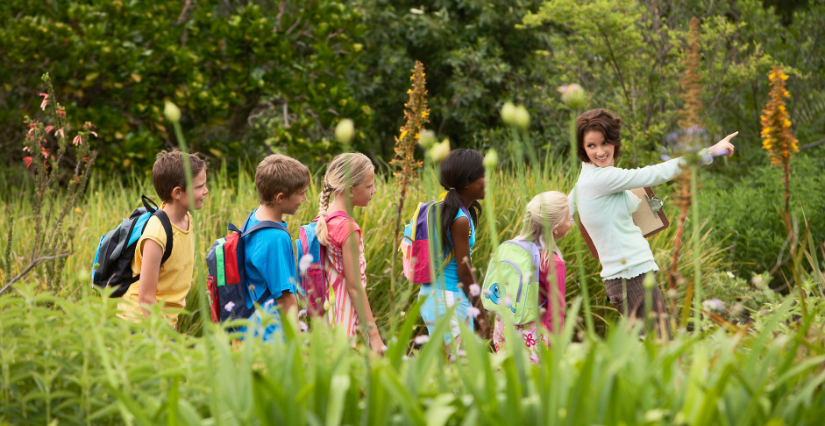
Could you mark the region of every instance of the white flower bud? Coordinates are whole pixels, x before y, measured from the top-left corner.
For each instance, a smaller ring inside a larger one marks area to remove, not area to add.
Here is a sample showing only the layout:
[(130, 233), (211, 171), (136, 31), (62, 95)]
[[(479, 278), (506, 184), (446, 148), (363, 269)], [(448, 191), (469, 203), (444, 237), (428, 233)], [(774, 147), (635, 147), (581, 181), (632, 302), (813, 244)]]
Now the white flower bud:
[(425, 150), (432, 148), (436, 143), (435, 133), (430, 130), (425, 130), (420, 134), (419, 143)]
[(441, 143), (437, 144), (430, 149), (429, 152), (430, 157), (434, 162), (439, 163), (446, 159), (450, 152), (450, 146), (449, 139), (444, 139)]
[(516, 109), (515, 120), (515, 124), (519, 127), (526, 130), (529, 126), (530, 120), (530, 116), (528, 111), (523, 105), (519, 105)]
[(181, 116), (181, 112), (179, 108), (175, 104), (168, 100), (165, 100), (164, 113), (166, 119), (173, 123), (179, 122)]
[(342, 143), (347, 144), (350, 142), (354, 134), (354, 125), (352, 120), (348, 119), (340, 120), (335, 129), (335, 136), (336, 140)]
[(497, 153), (494, 149), (490, 149), (484, 158), (483, 163), (484, 167), (490, 169), (494, 168), (499, 164), (499, 159)]
[(562, 101), (571, 109), (577, 109), (585, 106), (587, 99), (586, 93), (582, 87), (575, 83), (570, 84), (559, 87), (558, 90), (561, 94)]
[(508, 101), (503, 106), (501, 109), (501, 117), (505, 124), (510, 125), (516, 124), (516, 108), (513, 103)]

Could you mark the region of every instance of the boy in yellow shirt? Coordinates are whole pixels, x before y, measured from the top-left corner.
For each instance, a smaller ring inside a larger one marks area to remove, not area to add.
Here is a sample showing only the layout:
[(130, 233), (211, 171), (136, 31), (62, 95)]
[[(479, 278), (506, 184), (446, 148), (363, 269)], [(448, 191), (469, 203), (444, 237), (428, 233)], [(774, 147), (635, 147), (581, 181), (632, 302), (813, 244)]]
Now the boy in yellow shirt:
[[(183, 153), (175, 149), (170, 152), (164, 151), (158, 154), (152, 170), (152, 181), (157, 194), (163, 202), (161, 208), (171, 221), (173, 240), (171, 253), (166, 261), (162, 262), (167, 237), (159, 218), (153, 215), (149, 220), (138, 242), (131, 265), (133, 275), (141, 274), (138, 282), (130, 286), (118, 306), (120, 318), (138, 323), (149, 314), (148, 306), (163, 302), (163, 316), (172, 328), (176, 328), (178, 313), (167, 309), (184, 309), (193, 276), (195, 250), (194, 243), (194, 222), (189, 210), (200, 210), (208, 193), (206, 185), (206, 172), (208, 163), (194, 154), (188, 154), (193, 178), (191, 190), (186, 184)], [(192, 191), (194, 205), (190, 205), (188, 190)]]

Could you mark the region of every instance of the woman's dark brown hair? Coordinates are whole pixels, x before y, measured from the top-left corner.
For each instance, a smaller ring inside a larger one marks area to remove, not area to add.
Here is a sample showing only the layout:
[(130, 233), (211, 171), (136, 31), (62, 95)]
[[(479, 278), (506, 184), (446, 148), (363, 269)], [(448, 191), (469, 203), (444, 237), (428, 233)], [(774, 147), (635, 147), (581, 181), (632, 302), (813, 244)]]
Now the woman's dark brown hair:
[(595, 109), (582, 113), (576, 120), (577, 153), (579, 160), (586, 163), (591, 162), (584, 147), (584, 135), (588, 132), (593, 131), (597, 131), (602, 133), (607, 143), (615, 147), (613, 157), (618, 158), (621, 153), (621, 146), (622, 146), (620, 133), (621, 127), (621, 119), (611, 112), (603, 109)]

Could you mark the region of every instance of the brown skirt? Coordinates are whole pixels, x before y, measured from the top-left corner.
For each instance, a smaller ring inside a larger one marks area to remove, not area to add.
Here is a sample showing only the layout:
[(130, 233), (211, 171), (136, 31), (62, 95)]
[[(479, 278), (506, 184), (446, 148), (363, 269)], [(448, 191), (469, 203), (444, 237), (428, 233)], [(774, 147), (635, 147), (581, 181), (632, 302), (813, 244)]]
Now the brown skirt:
[[(605, 287), (608, 298), (611, 304), (624, 316), (641, 319), (645, 317), (645, 291), (643, 283), (647, 274), (643, 274), (629, 279), (614, 279), (605, 281)], [(651, 299), (652, 305), (650, 310), (654, 327), (658, 332), (661, 337), (662, 335), (660, 328), (660, 318), (664, 320), (663, 322), (667, 337), (671, 337), (667, 324), (667, 311), (663, 295), (656, 284), (651, 290)], [(649, 271), (653, 275), (654, 283), (656, 278), (656, 271)], [(623, 280), (626, 290), (626, 299), (623, 293)]]

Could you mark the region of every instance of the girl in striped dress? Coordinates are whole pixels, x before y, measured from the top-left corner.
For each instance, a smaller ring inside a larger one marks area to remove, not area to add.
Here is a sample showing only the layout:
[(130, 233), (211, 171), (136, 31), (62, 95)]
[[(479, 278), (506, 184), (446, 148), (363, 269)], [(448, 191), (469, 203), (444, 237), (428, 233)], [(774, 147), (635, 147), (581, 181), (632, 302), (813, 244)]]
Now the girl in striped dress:
[(381, 353), (384, 347), (369, 304), (365, 290), (366, 284), (366, 264), (362, 232), (357, 223), (352, 218), (351, 207), (366, 207), (376, 192), (374, 184), (374, 167), (367, 157), (359, 153), (345, 153), (337, 156), (328, 167), (320, 197), (319, 213), (316, 228), (316, 235), (325, 252), (323, 263), (327, 288), (328, 304), (325, 315), (326, 321), (332, 326), (344, 327), (348, 336), (355, 336), (361, 323), (372, 350)]

